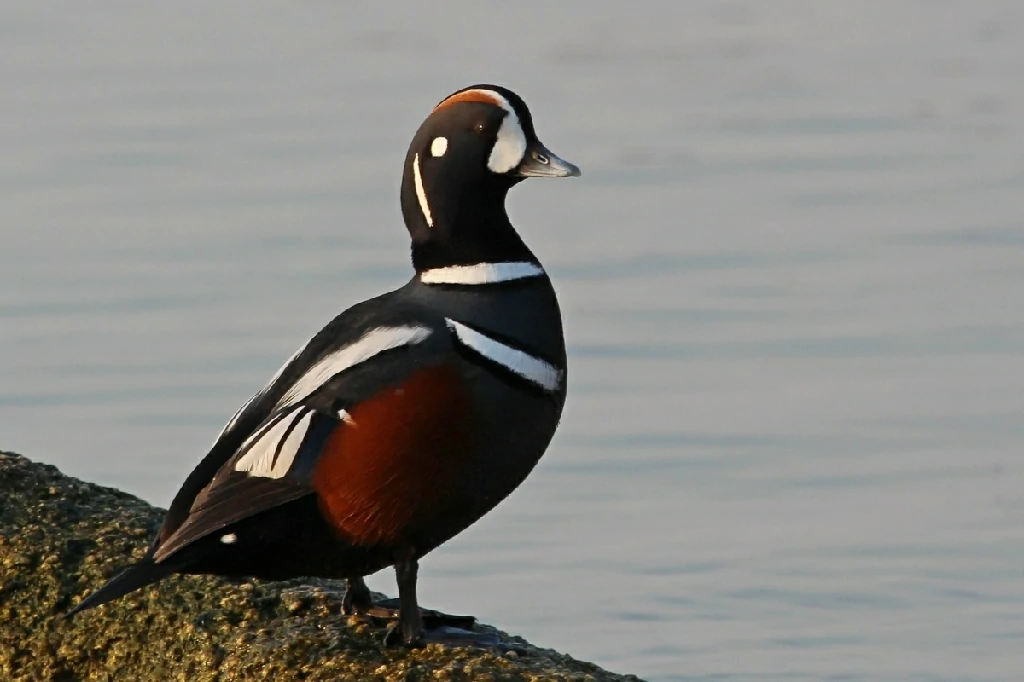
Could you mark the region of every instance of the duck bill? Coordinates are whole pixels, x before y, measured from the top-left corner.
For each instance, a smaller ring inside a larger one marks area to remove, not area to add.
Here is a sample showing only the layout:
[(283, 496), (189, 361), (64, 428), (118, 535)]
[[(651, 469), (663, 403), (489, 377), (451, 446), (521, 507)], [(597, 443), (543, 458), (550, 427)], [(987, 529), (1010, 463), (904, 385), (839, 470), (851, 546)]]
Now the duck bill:
[(516, 175), (523, 177), (549, 177), (553, 178), (566, 177), (574, 177), (582, 175), (579, 167), (559, 157), (537, 141), (530, 145), (527, 149), (524, 159), (514, 171)]

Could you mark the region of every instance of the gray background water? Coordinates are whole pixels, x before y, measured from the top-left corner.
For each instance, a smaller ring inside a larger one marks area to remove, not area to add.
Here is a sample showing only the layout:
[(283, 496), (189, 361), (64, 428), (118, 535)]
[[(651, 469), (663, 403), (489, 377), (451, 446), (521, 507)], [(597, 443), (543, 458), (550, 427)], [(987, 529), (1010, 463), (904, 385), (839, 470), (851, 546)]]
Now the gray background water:
[(1016, 680), (1024, 667), (1024, 11), (1019, 2), (842, 2), (476, 3), (107, 3), (2, 3), (0, 28), (0, 444), (165, 505), (226, 419), (295, 349), (342, 307), (405, 281), (409, 273), (396, 193), (406, 144), (429, 108), (448, 92), (479, 80), (508, 84), (530, 101), (542, 139), (585, 170), (580, 181), (529, 181), (510, 198), (512, 217), (555, 278), (567, 321), (573, 383), (562, 430), (534, 477), (496, 512), (425, 561), (421, 590), (426, 605), (471, 613), (547, 645), (656, 680)]

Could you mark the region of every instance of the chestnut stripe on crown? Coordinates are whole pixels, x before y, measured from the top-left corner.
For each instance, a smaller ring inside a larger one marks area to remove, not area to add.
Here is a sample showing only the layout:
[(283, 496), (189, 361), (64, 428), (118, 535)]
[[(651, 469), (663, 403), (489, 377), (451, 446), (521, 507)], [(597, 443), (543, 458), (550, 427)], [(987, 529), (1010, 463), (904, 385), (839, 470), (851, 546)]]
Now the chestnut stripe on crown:
[(435, 106), (433, 112), (451, 105), (464, 102), (474, 102), (490, 104), (496, 106), (507, 108), (507, 103), (504, 98), (492, 91), (480, 89), (469, 89), (453, 94)]
[(484, 89), (470, 89), (455, 94), (444, 100), (435, 107), (434, 112), (457, 103), (468, 102), (478, 102), (500, 107), (506, 112), (496, 136), (495, 142), (488, 160), (487, 167), (494, 173), (503, 174), (513, 169), (521, 163), (525, 155), (528, 143), (517, 114), (508, 100), (496, 91)]

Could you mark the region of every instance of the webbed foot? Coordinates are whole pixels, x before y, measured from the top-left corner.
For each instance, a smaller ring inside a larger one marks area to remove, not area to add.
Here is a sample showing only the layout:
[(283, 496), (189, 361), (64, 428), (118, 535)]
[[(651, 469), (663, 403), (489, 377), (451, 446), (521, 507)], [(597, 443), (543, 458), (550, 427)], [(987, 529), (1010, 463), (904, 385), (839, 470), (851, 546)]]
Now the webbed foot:
[(520, 648), (502, 643), (497, 634), (492, 632), (476, 632), (457, 627), (443, 625), (431, 628), (424, 627), (418, 636), (411, 641), (407, 641), (403, 636), (401, 624), (397, 622), (389, 626), (384, 637), (384, 648), (403, 646), (410, 648), (418, 648), (431, 644), (437, 644), (454, 647), (482, 647), (523, 652)]

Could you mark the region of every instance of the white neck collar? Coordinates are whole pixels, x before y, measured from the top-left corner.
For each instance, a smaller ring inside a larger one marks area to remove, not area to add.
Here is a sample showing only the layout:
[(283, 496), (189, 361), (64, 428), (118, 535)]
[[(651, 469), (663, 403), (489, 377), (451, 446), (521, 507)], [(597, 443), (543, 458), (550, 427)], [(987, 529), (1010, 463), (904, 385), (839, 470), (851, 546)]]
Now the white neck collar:
[(420, 281), (426, 284), (480, 285), (505, 282), (545, 275), (545, 271), (537, 264), (530, 262), (506, 262), (488, 263), (484, 262), (470, 265), (460, 265), (426, 270), (420, 273)]

